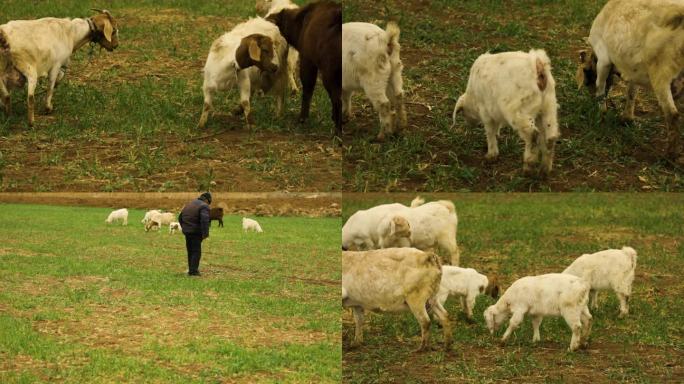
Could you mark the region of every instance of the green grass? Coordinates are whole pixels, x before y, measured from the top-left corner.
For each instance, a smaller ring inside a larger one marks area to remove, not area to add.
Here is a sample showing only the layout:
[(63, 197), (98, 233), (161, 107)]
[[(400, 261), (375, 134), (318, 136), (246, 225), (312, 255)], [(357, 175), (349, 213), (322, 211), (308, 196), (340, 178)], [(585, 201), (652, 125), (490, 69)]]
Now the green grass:
[[(684, 196), (672, 194), (442, 194), (427, 197), (451, 199), (455, 203), (459, 217), (458, 240), (461, 252), (461, 265), (474, 268), (484, 273), (497, 273), (505, 289), (519, 277), (561, 271), (579, 255), (629, 245), (638, 251), (638, 262), (628, 318), (617, 318), (619, 304), (614, 294), (604, 292), (599, 295), (600, 307), (592, 312), (594, 319), (589, 348), (575, 353), (567, 353), (571, 332), (561, 318), (546, 318), (541, 327), (542, 344), (533, 346), (531, 325), (528, 318), (503, 348), (487, 331), (482, 314), (486, 307), (495, 301), (489, 297), (479, 297), (474, 311), (476, 324), (468, 325), (457, 300), (447, 300), (446, 308), (454, 322), (454, 346), (452, 352), (411, 353), (419, 343), (420, 328), (410, 313), (370, 315), (366, 325), (364, 346), (351, 350), (348, 345), (353, 337), (353, 321), (349, 313), (343, 311), (343, 380), (348, 383), (407, 382), (466, 382), (471, 383), (508, 382), (627, 382), (632, 383), (681, 382), (684, 375), (682, 364), (684, 360), (684, 306), (680, 299), (684, 289), (680, 274), (684, 267)], [(388, 202), (409, 203), (414, 196), (404, 194), (382, 195), (363, 195), (346, 194), (343, 203), (344, 221), (357, 210)], [(432, 342), (441, 347), (442, 338), (440, 330), (432, 326)], [(503, 335), (503, 327), (495, 336)]]
[[(215, 114), (203, 131), (196, 128), (203, 103), (202, 71), (211, 43), (238, 23), (256, 15), (253, 2), (117, 1), (110, 8), (120, 27), (120, 47), (112, 53), (86, 46), (74, 54), (67, 75), (56, 90), (54, 99), (55, 111), (49, 117), (43, 114), (45, 91), (44, 81), (38, 86), (36, 127), (28, 128), (26, 116), (25, 90), (14, 90), (12, 97), (14, 110), (10, 118), (0, 112), (0, 161), (0, 191), (35, 190), (26, 174), (35, 175), (42, 190), (62, 190), (67, 189), (105, 191), (155, 191), (173, 176), (176, 191), (197, 189), (198, 176), (182, 177), (172, 173), (179, 169), (194, 174), (194, 170), (206, 166), (206, 158), (223, 161), (211, 163), (224, 190), (288, 189), (301, 190), (313, 185), (319, 190), (332, 190), (338, 185), (341, 154), (333, 141), (329, 99), (322, 86), (316, 87), (310, 119), (304, 126), (297, 122), (302, 93), (288, 96), (284, 117), (275, 118), (273, 97), (256, 95), (251, 99), (255, 124), (248, 129), (241, 116), (233, 116), (232, 110), (239, 104), (237, 89), (216, 94)], [(47, 7), (23, 1), (3, 1), (0, 24), (11, 20), (44, 17), (86, 17), (92, 14), (89, 8), (103, 6), (97, 2), (68, 0), (54, 1)], [(245, 160), (259, 161), (262, 155), (258, 151), (247, 158), (244, 151), (268, 142), (287, 155), (279, 159), (279, 173), (262, 173), (243, 166)], [(107, 173), (84, 171), (76, 173), (68, 172), (82, 161), (90, 163), (100, 162)], [(321, 169), (320, 173), (304, 179), (287, 171), (301, 164), (311, 169)], [(59, 159), (46, 167), (40, 158)], [(35, 145), (41, 149), (41, 158), (34, 156)], [(198, 154), (196, 146), (201, 143), (207, 147)], [(135, 182), (144, 177), (148, 183)]]
[[(588, 35), (592, 21), (605, 2), (582, 0), (545, 1), (539, 0), (515, 0), (405, 2), (393, 0), (372, 2), (350, 0), (344, 2), (344, 21), (372, 22), (384, 26), (386, 21), (397, 20), (401, 28), (401, 50), (409, 126), (402, 134), (381, 144), (371, 142), (379, 130), (378, 117), (364, 95), (355, 95), (355, 115), (345, 127), (343, 175), (346, 191), (488, 191), (635, 191), (639, 190), (682, 191), (684, 169), (663, 157), (665, 130), (664, 123), (652, 92), (645, 90), (640, 91), (636, 121), (625, 126), (618, 118), (624, 103), (622, 84), (616, 87), (610, 100), (615, 105), (602, 120), (596, 101), (584, 90), (578, 91), (575, 78), (579, 50), (586, 48), (583, 38)], [(500, 157), (495, 163), (485, 162), (486, 143), (484, 128), (468, 129), (461, 116), (453, 130), (451, 117), (456, 98), (465, 91), (470, 67), (477, 57), (485, 52), (526, 51), (532, 48), (544, 48), (551, 58), (557, 93), (561, 138), (558, 142), (554, 172), (547, 181), (522, 175), (523, 142), (513, 130), (505, 128), (499, 139)]]
[(265, 232), (261, 234), (242, 233), (239, 217), (229, 216), (224, 219), (225, 227), (212, 226), (210, 238), (203, 243), (202, 278), (188, 278), (183, 236), (166, 232), (145, 233), (140, 222), (144, 212), (131, 210), (129, 226), (105, 225), (108, 209), (2, 204), (4, 214), (0, 221), (3, 243), (0, 247), (0, 262), (3, 266), (0, 296), (0, 383), (42, 382), (220, 382), (338, 382), (340, 378), (340, 329), (338, 299), (340, 219), (329, 218), (269, 217), (258, 218)]

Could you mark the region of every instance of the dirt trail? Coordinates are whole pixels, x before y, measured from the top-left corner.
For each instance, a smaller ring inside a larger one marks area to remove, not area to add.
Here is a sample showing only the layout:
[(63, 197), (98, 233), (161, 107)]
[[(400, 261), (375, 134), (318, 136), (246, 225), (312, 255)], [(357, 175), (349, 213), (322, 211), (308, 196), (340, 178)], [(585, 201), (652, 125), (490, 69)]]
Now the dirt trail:
[[(253, 214), (263, 216), (288, 216), (333, 217), (340, 216), (341, 212), (340, 207), (341, 193), (307, 193), (261, 192), (250, 193), (236, 192), (213, 192), (213, 206), (223, 207), (226, 214)], [(163, 193), (154, 192), (140, 193), (118, 192), (109, 193), (87, 192), (45, 192), (41, 193), (27, 192), (0, 193), (0, 203), (13, 203), (36, 204), (82, 206), (105, 207), (121, 207), (145, 209), (159, 208), (167, 210), (177, 211), (186, 203), (200, 194), (196, 192), (185, 192)]]

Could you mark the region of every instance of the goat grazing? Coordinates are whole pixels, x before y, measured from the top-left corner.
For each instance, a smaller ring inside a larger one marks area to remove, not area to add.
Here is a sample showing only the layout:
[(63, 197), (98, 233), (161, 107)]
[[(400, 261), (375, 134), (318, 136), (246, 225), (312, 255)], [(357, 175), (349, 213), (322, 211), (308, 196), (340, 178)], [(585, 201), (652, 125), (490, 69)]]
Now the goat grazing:
[(248, 231), (253, 231), (259, 233), (263, 232), (263, 231), (259, 223), (255, 220), (243, 217), (242, 220), (242, 225), (243, 231), (247, 232)]
[(363, 341), (364, 311), (400, 312), (410, 310), (419, 322), (421, 329), (421, 350), (428, 347), (430, 319), (426, 308), (430, 306), (443, 328), (445, 349), (451, 345), (451, 329), (446, 311), (434, 299), (439, 288), (442, 271), (439, 258), (435, 255), (411, 248), (387, 248), (387, 249), (359, 252), (342, 252), (342, 305), (347, 308), (352, 308), (355, 324), (355, 334), (352, 346), (359, 346)]
[(510, 316), (509, 325), (504, 334), (501, 341), (505, 343), (512, 333), (522, 322), (526, 314), (532, 315), (533, 337), (533, 342), (538, 342), (540, 338), (539, 328), (544, 317), (551, 316), (562, 316), (572, 331), (572, 336), (569, 350), (573, 351), (579, 348), (581, 344), (586, 344), (591, 328), (592, 317), (587, 307), (590, 287), (586, 281), (578, 277), (567, 274), (552, 273), (538, 276), (529, 276), (516, 280), (505, 292), (496, 304), (492, 305), (485, 310), (484, 315), (487, 326), (492, 335)]
[[(683, 1), (663, 0), (610, 0), (602, 9), (593, 22), (588, 40), (592, 50), (580, 52), (580, 66), (577, 78), (579, 86), (586, 85), (601, 101), (601, 109), (606, 110), (605, 100), (612, 81), (612, 73), (619, 72), (620, 76), (628, 85), (626, 105), (622, 117), (627, 120), (633, 120), (637, 91), (637, 87), (651, 87), (654, 92), (665, 119), (668, 132), (668, 155), (679, 156), (680, 128), (679, 113), (674, 101), (683, 95), (684, 69), (684, 5)], [(595, 86), (591, 84), (595, 78)]]
[(499, 292), (498, 280), (495, 276), (490, 279), (486, 276), (479, 273), (474, 269), (470, 268), (462, 268), (454, 266), (443, 266), (440, 287), (436, 297), (437, 303), (443, 308), (446, 301), (450, 295), (458, 296), (465, 311), (469, 321), (473, 322), (473, 310), (477, 296), (483, 294), (489, 295), (494, 299), (498, 298)]
[(548, 174), (552, 168), (556, 140), (560, 135), (557, 119), (557, 104), (555, 90), (555, 82), (552, 76), (550, 60), (543, 50), (530, 50), (529, 53), (521, 52), (506, 52), (495, 54), (486, 53), (478, 57), (471, 68), (466, 91), (459, 98), (453, 110), (453, 127), (455, 126), (457, 113), (462, 113), (468, 125), (475, 126), (480, 123), (484, 124), (488, 147), (486, 158), (491, 160), (497, 158), (499, 154), (497, 139), (501, 128), (507, 125), (514, 129), (524, 141), (523, 170), (527, 172), (531, 171), (531, 166), (539, 160), (539, 153), (541, 149), (542, 171)]
[(585, 254), (579, 257), (569, 266), (562, 273), (578, 276), (582, 278), (590, 284), (590, 300), (594, 309), (598, 308), (597, 299), (598, 290), (613, 290), (616, 294), (620, 303), (620, 312), (619, 317), (623, 317), (627, 315), (629, 310), (628, 304), (632, 289), (632, 284), (634, 279), (637, 257), (636, 251), (630, 247), (624, 247), (621, 249), (610, 249), (591, 254)]
[(377, 136), (378, 141), (384, 140), (386, 134), (393, 134), (396, 129), (406, 128), (407, 120), (403, 97), (402, 63), (400, 57), (400, 51), (399, 38), (400, 30), (396, 22), (389, 22), (384, 30), (374, 24), (357, 22), (350, 22), (342, 25), (342, 117), (344, 122), (348, 121), (352, 115), (351, 97), (354, 91), (363, 91), (366, 95), (379, 115), (380, 121), (380, 130)]
[(222, 207), (213, 207), (215, 208), (210, 208), (210, 222), (214, 220), (217, 220), (219, 224), (219, 227), (223, 227), (223, 220), (224, 212)]
[(23, 87), (27, 83), (28, 109), (28, 124), (33, 127), (35, 119), (34, 114), (35, 104), (34, 97), (39, 78), (47, 76), (49, 80), (46, 101), (47, 113), (53, 112), (52, 98), (56, 84), (63, 78), (72, 54), (87, 43), (96, 43), (111, 52), (118, 47), (118, 32), (117, 23), (108, 10), (97, 10), (97, 15), (84, 19), (80, 18), (70, 19), (46, 18), (34, 20), (14, 20), (0, 26), (0, 93), (8, 116), (11, 112), (10, 89)]
[(279, 117), (283, 112), (287, 88), (287, 43), (275, 25), (261, 18), (256, 17), (239, 24), (230, 31), (214, 41), (211, 47), (204, 69), (204, 81), (203, 86), (204, 104), (198, 127), (203, 128), (206, 124), (210, 113), (213, 109), (213, 98), (216, 91), (226, 90), (237, 84), (240, 95), (240, 104), (236, 111), (237, 114), (243, 113), (247, 126), (251, 123), (251, 111), (250, 96), (258, 90), (276, 95), (276, 113)]
[(105, 221), (108, 224), (112, 224), (113, 222), (121, 220), (122, 221), (122, 225), (127, 225), (128, 214), (128, 210), (126, 208), (122, 208), (122, 209), (115, 210), (110, 213)]

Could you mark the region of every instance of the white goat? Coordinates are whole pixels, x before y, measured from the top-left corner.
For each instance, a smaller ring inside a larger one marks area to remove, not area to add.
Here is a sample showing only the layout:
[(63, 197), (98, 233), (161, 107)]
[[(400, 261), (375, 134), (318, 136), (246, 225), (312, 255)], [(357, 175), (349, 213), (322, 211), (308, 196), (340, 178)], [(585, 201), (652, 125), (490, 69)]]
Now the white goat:
[(637, 257), (636, 251), (630, 247), (623, 247), (621, 250), (615, 249), (606, 250), (591, 254), (585, 254), (579, 257), (569, 266), (562, 273), (578, 276), (590, 283), (592, 308), (594, 309), (598, 308), (597, 299), (598, 290), (613, 290), (616, 294), (620, 303), (620, 313), (619, 317), (623, 317), (628, 314), (629, 308), (628, 304), (632, 289), (632, 284), (634, 279)]
[[(287, 58), (288, 64), (288, 81), (290, 89), (294, 92), (297, 92), (299, 88), (295, 79), (295, 74), (297, 71), (299, 64), (299, 53), (293, 46), (289, 46)], [(266, 10), (264, 18), (267, 18), (272, 15), (278, 13), (284, 9), (296, 9), (300, 7), (289, 0), (274, 0), (265, 2)], [(259, 5), (257, 3), (257, 9), (259, 9)]]
[(262, 228), (261, 227), (257, 221), (252, 219), (242, 217), (242, 227), (244, 231), (253, 231), (259, 233), (263, 232)]
[(400, 58), (400, 51), (399, 38), (400, 30), (397, 24), (393, 22), (389, 22), (384, 30), (374, 24), (357, 22), (351, 22), (342, 24), (342, 106), (343, 120), (348, 121), (352, 115), (351, 96), (356, 91), (363, 91), (366, 95), (379, 115), (380, 121), (380, 130), (377, 137), (380, 141), (384, 140), (386, 134), (392, 135), (396, 128), (401, 129), (406, 128), (407, 120), (403, 97), (403, 84), (402, 75), (403, 65)]
[(161, 211), (157, 210), (150, 210), (145, 213), (144, 217), (141, 221), (142, 224), (146, 224), (150, 219), (153, 215), (159, 214), (162, 213)]
[(592, 91), (594, 88), (592, 82), (595, 78), (596, 96), (602, 100), (601, 109), (606, 110), (605, 99), (609, 89), (613, 67), (628, 84), (627, 100), (622, 117), (627, 120), (633, 120), (638, 86), (652, 87), (664, 116), (668, 131), (668, 154), (677, 155), (680, 135), (678, 124), (678, 111), (674, 100), (683, 95), (684, 66), (684, 4), (681, 0), (611, 0), (603, 8), (593, 22), (588, 40), (593, 52), (580, 51), (580, 67), (577, 80), (579, 85), (587, 85)]
[(52, 98), (55, 86), (63, 77), (73, 52), (89, 42), (97, 43), (109, 51), (114, 50), (118, 45), (118, 33), (117, 24), (109, 11), (102, 10), (95, 16), (85, 19), (78, 18), (72, 19), (45, 18), (34, 20), (16, 20), (0, 26), (0, 93), (8, 116), (11, 112), (10, 89), (23, 87), (23, 83), (27, 83), (28, 106), (28, 121), (30, 126), (34, 125), (35, 91), (39, 78), (45, 77), (49, 78), (46, 102), (47, 112), (53, 112)]
[(276, 95), (276, 113), (279, 117), (283, 112), (284, 104), (287, 91), (287, 75), (288, 71), (287, 58), (288, 46), (286, 40), (281, 36), (277, 25), (258, 17), (239, 24), (229, 32), (223, 35), (213, 42), (204, 69), (204, 81), (203, 85), (204, 99), (204, 105), (198, 128), (204, 127), (213, 108), (213, 96), (218, 91), (227, 90), (237, 83), (240, 95), (240, 105), (236, 111), (237, 115), (243, 112), (247, 126), (250, 122), (250, 96), (258, 90)]
[(425, 306), (429, 304), (443, 328), (445, 347), (448, 348), (451, 342), (451, 330), (446, 311), (435, 302), (435, 295), (439, 288), (441, 273), (439, 258), (435, 255), (411, 248), (389, 248), (380, 250), (357, 252), (342, 252), (342, 303), (345, 308), (352, 308), (355, 324), (355, 336), (352, 345), (357, 346), (363, 342), (363, 333), (364, 311), (400, 312), (410, 310), (421, 326), (421, 349), (428, 347), (430, 319)]
[(552, 273), (543, 275), (524, 277), (515, 281), (501, 297), (496, 304), (492, 305), (485, 310), (484, 315), (487, 326), (492, 335), (510, 316), (509, 325), (501, 340), (504, 344), (512, 333), (522, 322), (526, 313), (532, 317), (533, 335), (533, 343), (540, 340), (539, 328), (544, 317), (551, 316), (562, 316), (572, 331), (572, 335), (569, 350), (574, 351), (582, 344), (586, 344), (591, 328), (592, 317), (587, 306), (590, 287), (586, 281), (578, 277), (567, 274)]
[(457, 114), (461, 112), (469, 126), (484, 125), (488, 147), (486, 159), (496, 159), (499, 154), (497, 138), (502, 127), (508, 125), (516, 131), (525, 143), (523, 159), (523, 168), (525, 172), (531, 171), (531, 166), (539, 160), (539, 153), (541, 149), (542, 171), (548, 174), (552, 168), (556, 140), (560, 135), (557, 119), (557, 105), (554, 80), (552, 76), (550, 60), (544, 50), (530, 50), (529, 53), (521, 52), (507, 52), (495, 54), (486, 53), (478, 57), (471, 68), (466, 91), (459, 98), (453, 110), (453, 127), (455, 126)]
[(178, 218), (174, 213), (168, 212), (162, 212), (164, 213), (152, 214), (145, 226), (145, 230), (146, 232), (152, 229), (161, 229), (161, 227), (165, 225), (169, 225)]
[(126, 208), (122, 208), (122, 209), (115, 210), (110, 213), (105, 221), (108, 224), (112, 224), (113, 222), (121, 220), (122, 221), (122, 225), (127, 225), (128, 214), (128, 210)]
[(179, 222), (174, 222), (176, 221), (169, 223), (169, 233), (172, 234), (176, 232), (177, 231), (181, 231), (182, 233), (182, 228)]
[(344, 225), (342, 231), (342, 248), (346, 250), (366, 250), (393, 247), (413, 247), (426, 251), (436, 251), (440, 249), (447, 254), (450, 263), (457, 266), (459, 262), (459, 251), (456, 238), (458, 220), (453, 203), (445, 200), (422, 204), (422, 199), (416, 198), (410, 207), (398, 203), (381, 205), (365, 210), (361, 210), (353, 214)]
[(440, 287), (436, 297), (437, 303), (443, 308), (446, 301), (450, 295), (458, 296), (465, 311), (469, 321), (473, 321), (473, 310), (477, 296), (483, 294), (489, 295), (494, 298), (498, 298), (499, 292), (498, 280), (495, 276), (491, 279), (471, 268), (462, 268), (454, 266), (443, 266)]

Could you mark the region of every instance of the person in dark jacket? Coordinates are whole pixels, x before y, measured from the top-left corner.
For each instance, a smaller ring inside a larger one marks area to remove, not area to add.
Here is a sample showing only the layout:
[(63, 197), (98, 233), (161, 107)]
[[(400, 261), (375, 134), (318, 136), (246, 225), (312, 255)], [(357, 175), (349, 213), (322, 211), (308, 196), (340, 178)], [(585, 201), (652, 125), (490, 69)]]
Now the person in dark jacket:
[(190, 202), (184, 207), (179, 215), (178, 220), (180, 224), (186, 240), (186, 247), (188, 255), (188, 276), (200, 276), (199, 267), (201, 256), (201, 242), (209, 236), (210, 216), (210, 211), (209, 206), (212, 200), (210, 192), (205, 192), (196, 199)]

